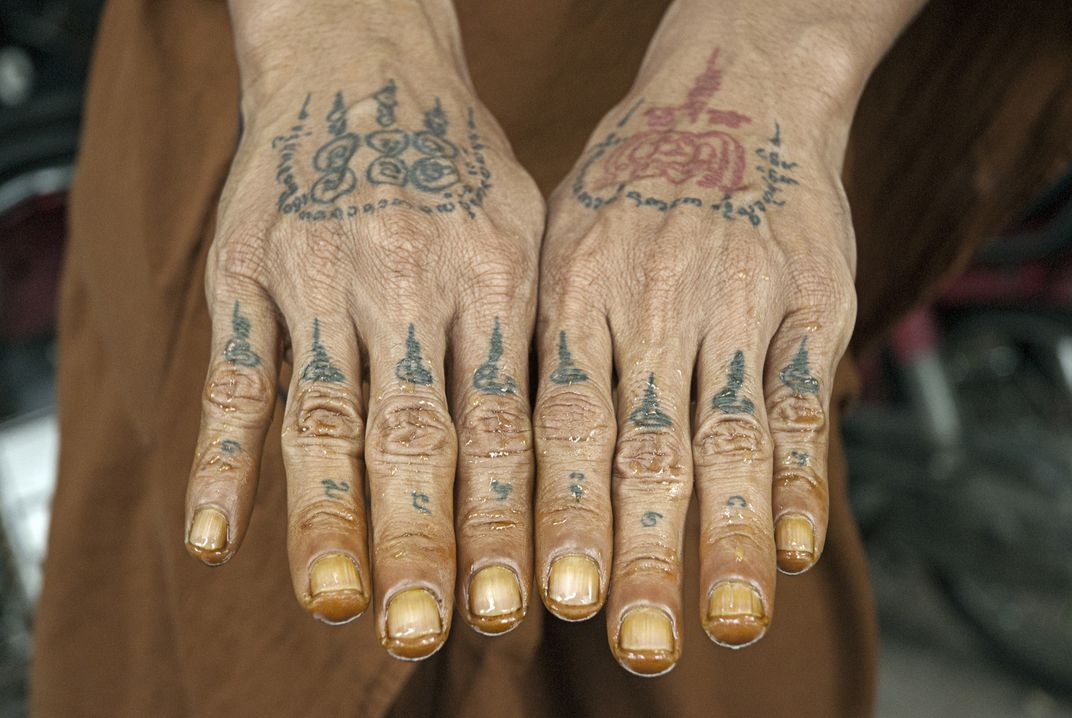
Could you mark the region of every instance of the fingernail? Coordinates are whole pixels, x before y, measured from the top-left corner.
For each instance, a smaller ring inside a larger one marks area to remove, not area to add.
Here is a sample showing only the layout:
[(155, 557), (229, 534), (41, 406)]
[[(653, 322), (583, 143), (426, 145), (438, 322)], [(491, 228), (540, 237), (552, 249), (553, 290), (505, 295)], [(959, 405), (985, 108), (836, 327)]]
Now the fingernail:
[[(552, 563), (548, 579), (548, 598), (555, 604), (555, 608), (564, 609), (565, 617), (575, 620), (587, 616), (589, 609), (600, 602), (600, 580), (598, 564), (590, 557), (578, 554), (561, 556)], [(578, 611), (570, 609), (584, 608), (583, 615), (579, 615)]]
[(619, 659), (628, 670), (641, 675), (658, 675), (672, 668), (676, 660), (676, 643), (671, 619), (664, 611), (649, 607), (631, 608), (623, 617), (620, 626), (618, 639)]
[(191, 546), (206, 551), (218, 551), (225, 547), (227, 538), (227, 519), (221, 511), (211, 508), (202, 508), (195, 513), (190, 529), (188, 541)]
[(751, 585), (742, 581), (727, 581), (717, 585), (712, 592), (709, 599), (705, 628), (712, 639), (721, 645), (732, 647), (739, 647), (755, 641), (763, 635), (768, 623), (760, 593)]
[(348, 556), (333, 553), (324, 555), (316, 559), (310, 568), (309, 574), (310, 580), (310, 592), (314, 598), (321, 594), (349, 591), (363, 592), (363, 586), (355, 565)]
[[(502, 623), (503, 631), (515, 622), (515, 615), (522, 609), (522, 602), (519, 583), (514, 572), (504, 566), (489, 566), (478, 571), (472, 578), (469, 589), (469, 606), (471, 614), (478, 619), (499, 619), (490, 623), (497, 624)], [(495, 632), (498, 625), (484, 625), (488, 622), (480, 621), (478, 628)]]
[(800, 514), (786, 514), (781, 517), (777, 523), (775, 535), (779, 566), (784, 572), (797, 573), (806, 569), (814, 562), (815, 540), (815, 533), (813, 525), (806, 517)]
[(421, 588), (403, 590), (394, 596), (388, 604), (386, 625), (387, 647), (392, 654), (404, 658), (421, 658), (431, 654), (437, 648), (442, 628), (438, 602), (429, 590)]

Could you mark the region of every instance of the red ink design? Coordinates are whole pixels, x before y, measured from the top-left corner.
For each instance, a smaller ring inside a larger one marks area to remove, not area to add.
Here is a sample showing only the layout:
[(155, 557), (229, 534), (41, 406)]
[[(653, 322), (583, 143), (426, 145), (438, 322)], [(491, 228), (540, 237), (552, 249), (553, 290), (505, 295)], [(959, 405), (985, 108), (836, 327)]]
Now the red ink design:
[(721, 87), (722, 73), (716, 66), (720, 49), (716, 48), (710, 56), (703, 72), (697, 77), (682, 104), (675, 106), (652, 106), (643, 113), (649, 128), (626, 139), (611, 152), (602, 163), (603, 175), (594, 182), (593, 189), (630, 182), (637, 179), (659, 177), (679, 185), (695, 178), (698, 187), (713, 188), (729, 193), (739, 188), (745, 169), (745, 151), (737, 139), (728, 133), (714, 130), (698, 132), (676, 129), (679, 119), (683, 116), (694, 125), (707, 110), (707, 124), (735, 128), (752, 121), (749, 116), (730, 110), (707, 109), (707, 104)]
[(659, 177), (678, 185), (698, 177), (696, 185), (706, 188), (717, 188), (725, 192), (731, 192), (739, 186), (745, 169), (745, 152), (739, 142), (729, 134), (719, 131), (695, 132), (652, 129), (635, 134), (617, 146), (602, 164), (603, 175), (594, 181), (592, 190), (644, 178)]

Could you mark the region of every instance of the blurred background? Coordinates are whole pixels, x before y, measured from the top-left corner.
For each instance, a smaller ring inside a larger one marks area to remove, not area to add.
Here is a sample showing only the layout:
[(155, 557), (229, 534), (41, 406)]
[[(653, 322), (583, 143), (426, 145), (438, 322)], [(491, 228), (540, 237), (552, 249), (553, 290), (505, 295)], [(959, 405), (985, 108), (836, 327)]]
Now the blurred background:
[[(868, 550), (882, 633), (878, 715), (882, 718), (1072, 716), (1072, 170), (1024, 209), (1017, 221), (984, 247), (966, 273), (948, 283), (935, 301), (906, 317), (883, 346), (862, 359), (863, 399), (844, 423), (852, 498)], [(40, 586), (58, 441), (53, 399), (55, 295), (65, 233), (64, 211), (77, 145), (80, 105), (100, 0), (0, 0), (0, 718), (25, 715), (26, 670), (32, 658), (33, 608)]]

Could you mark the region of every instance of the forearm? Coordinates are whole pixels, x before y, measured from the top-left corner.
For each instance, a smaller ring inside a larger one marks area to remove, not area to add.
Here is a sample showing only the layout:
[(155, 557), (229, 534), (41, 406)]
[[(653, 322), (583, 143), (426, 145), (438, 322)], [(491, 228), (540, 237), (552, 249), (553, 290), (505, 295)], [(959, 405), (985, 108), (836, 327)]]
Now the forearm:
[(661, 96), (678, 99), (694, 87), (706, 61), (718, 50), (714, 64), (721, 81), (715, 105), (728, 109), (739, 108), (757, 121), (789, 121), (789, 113), (823, 137), (812, 138), (836, 152), (842, 151), (858, 98), (874, 66), (926, 0), (752, 0), (747, 3), (705, 0), (675, 0), (650, 45), (631, 97), (659, 103)]

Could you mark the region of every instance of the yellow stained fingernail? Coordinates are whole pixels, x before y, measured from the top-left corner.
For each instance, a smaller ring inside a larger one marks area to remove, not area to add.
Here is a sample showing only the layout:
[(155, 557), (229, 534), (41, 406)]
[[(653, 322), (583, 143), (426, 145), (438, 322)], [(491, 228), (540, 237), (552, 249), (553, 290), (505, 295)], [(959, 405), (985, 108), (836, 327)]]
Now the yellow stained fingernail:
[(598, 564), (588, 556), (576, 554), (563, 556), (555, 560), (552, 564), (548, 580), (548, 596), (553, 601), (564, 606), (588, 606), (598, 603), (600, 595)]
[(638, 607), (629, 610), (622, 619), (618, 643), (621, 650), (633, 652), (674, 652), (674, 639), (672, 623), (668, 615), (659, 609), (647, 607)]
[(228, 526), (226, 517), (221, 511), (211, 508), (202, 508), (195, 513), (190, 529), (188, 541), (191, 546), (208, 551), (218, 551), (226, 546), (227, 539), (227, 532)]
[(804, 516), (800, 514), (786, 514), (780, 518), (776, 526), (775, 539), (780, 562), (787, 564), (792, 570), (803, 570), (813, 561), (815, 550), (815, 531), (810, 521)]
[(347, 555), (334, 553), (321, 556), (315, 560), (309, 570), (310, 590), (313, 597), (326, 593), (349, 591), (362, 592), (363, 588), (361, 580), (354, 563)]
[(765, 613), (760, 595), (754, 587), (746, 583), (738, 581), (727, 581), (716, 586), (709, 599), (708, 612), (709, 618), (715, 620), (733, 618), (749, 618), (762, 619)]
[(387, 634), (390, 639), (408, 641), (440, 633), (442, 629), (438, 603), (428, 590), (421, 588), (403, 590), (392, 598), (387, 609)]
[(511, 614), (520, 610), (522, 604), (519, 584), (514, 572), (502, 566), (489, 566), (478, 571), (471, 580), (469, 594), (469, 603), (472, 614), (482, 617), (493, 617)]

